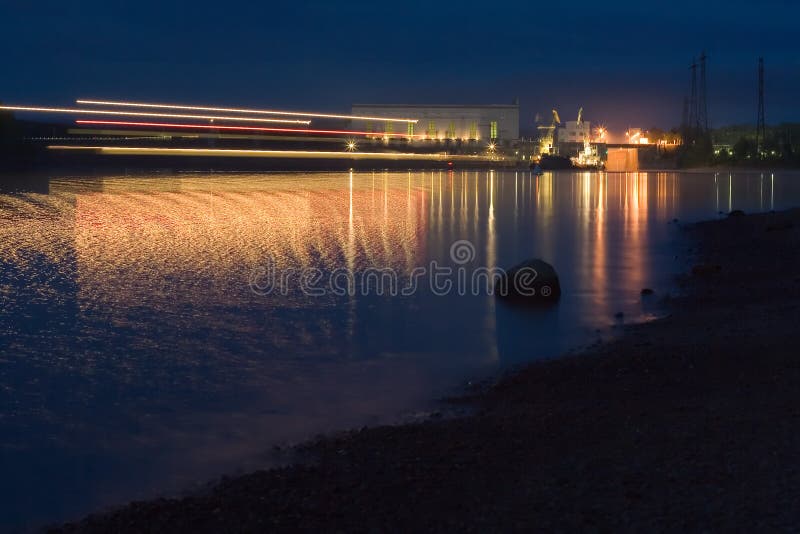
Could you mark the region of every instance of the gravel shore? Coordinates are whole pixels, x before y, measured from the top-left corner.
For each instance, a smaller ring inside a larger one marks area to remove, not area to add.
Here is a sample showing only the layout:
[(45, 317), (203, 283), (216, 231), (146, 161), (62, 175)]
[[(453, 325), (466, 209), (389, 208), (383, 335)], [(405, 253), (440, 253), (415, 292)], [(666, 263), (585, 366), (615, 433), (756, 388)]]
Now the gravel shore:
[(680, 280), (685, 295), (668, 301), (669, 316), (654, 322), (628, 328), (622, 337), (577, 355), (530, 365), (469, 400), (478, 406), (474, 416), (409, 425), (370, 428), (335, 436), (307, 445), (314, 462), (223, 480), (208, 491), (188, 497), (136, 503), (56, 528), (52, 532), (254, 532), (300, 530), (390, 531), (528, 531), (795, 530), (800, 527), (800, 295), (800, 210), (782, 213), (737, 216), (684, 228), (692, 242), (694, 268)]

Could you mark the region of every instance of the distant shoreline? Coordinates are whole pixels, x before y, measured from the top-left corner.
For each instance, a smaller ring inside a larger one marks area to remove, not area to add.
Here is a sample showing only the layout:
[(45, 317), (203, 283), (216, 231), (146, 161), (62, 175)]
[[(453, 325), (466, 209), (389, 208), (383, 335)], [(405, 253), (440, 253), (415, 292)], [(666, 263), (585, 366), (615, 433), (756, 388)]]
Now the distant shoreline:
[[(144, 165), (136, 161), (96, 164), (89, 162), (66, 165), (41, 165), (0, 168), (0, 183), (26, 176), (85, 176), (158, 174), (227, 174), (288, 173), (360, 172), (381, 171), (468, 171), (484, 170), (530, 172), (529, 168), (525, 166), (486, 164), (471, 164), (457, 163), (451, 166), (446, 163), (390, 161), (373, 162), (369, 160), (353, 162), (320, 160), (312, 162), (303, 160), (293, 161), (282, 160), (282, 165), (275, 165), (265, 162), (259, 166), (251, 166), (248, 162), (207, 164), (200, 162), (188, 164), (184, 161), (161, 162), (153, 161), (151, 165)], [(609, 171), (593, 169), (562, 169), (544, 171), (550, 173), (599, 173), (620, 174), (643, 173), (671, 173), (694, 174), (725, 173), (800, 173), (800, 168), (753, 168), (731, 167), (703, 167), (679, 169), (642, 168), (637, 171)]]
[[(369, 154), (354, 152), (352, 160), (345, 151), (333, 158), (323, 158), (312, 149), (308, 152), (316, 155), (312, 158), (295, 157), (249, 157), (245, 156), (231, 157), (215, 155), (188, 155), (160, 154), (155, 155), (103, 154), (86, 151), (52, 151), (41, 149), (18, 154), (10, 153), (0, 154), (0, 180), (5, 176), (22, 173), (115, 174), (133, 174), (151, 172), (312, 172), (325, 172), (389, 170), (505, 170), (528, 171), (531, 166), (529, 161), (519, 161), (512, 158), (494, 160), (482, 159), (470, 160), (473, 156), (451, 153), (449, 158), (438, 153), (430, 155), (430, 159), (408, 159), (401, 153), (387, 151), (379, 158), (370, 158)], [(659, 167), (652, 162), (640, 166), (639, 171), (621, 171), (626, 172), (674, 172), (685, 173), (740, 172), (744, 173), (781, 171), (788, 172), (800, 170), (799, 166), (785, 165), (774, 165), (770, 167), (748, 166), (706, 166), (679, 168), (673, 167)], [(547, 172), (567, 171), (572, 172), (607, 172), (603, 170), (575, 167), (560, 169), (543, 169)], [(424, 158), (426, 153), (413, 154)], [(278, 153), (286, 148), (278, 146)]]
[(671, 315), (652, 323), (628, 327), (624, 336), (581, 354), (529, 365), (482, 392), (463, 400), (475, 405), (477, 414), (452, 420), (432, 420), (419, 424), (370, 428), (327, 437), (302, 447), (316, 459), (312, 463), (225, 479), (206, 492), (187, 497), (135, 503), (58, 528), (53, 532), (198, 532), (315, 529), (369, 530), (558, 529), (640, 530), (659, 529), (720, 530), (750, 528), (785, 529), (799, 524), (800, 512), (794, 504), (800, 496), (800, 470), (797, 465), (800, 436), (800, 367), (796, 358), (797, 328), (800, 312), (800, 209), (787, 212), (735, 217), (685, 227), (694, 245), (684, 253), (697, 265), (679, 281), (686, 295), (666, 300)]

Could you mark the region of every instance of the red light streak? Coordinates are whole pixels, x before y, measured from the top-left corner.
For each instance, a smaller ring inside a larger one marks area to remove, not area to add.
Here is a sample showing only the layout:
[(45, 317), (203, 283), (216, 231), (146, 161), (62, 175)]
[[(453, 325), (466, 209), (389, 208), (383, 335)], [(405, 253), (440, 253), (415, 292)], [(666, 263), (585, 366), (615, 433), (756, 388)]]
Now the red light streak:
[(390, 133), (370, 132), (343, 130), (329, 130), (307, 129), (234, 126), (210, 125), (198, 125), (167, 123), (135, 122), (121, 121), (77, 120), (75, 124), (96, 125), (133, 126), (137, 127), (191, 129), (219, 130), (230, 131), (245, 131), (289, 133), (343, 135), (375, 136), (377, 138), (385, 137), (404, 138), (425, 138), (425, 135), (410, 135), (398, 133)]

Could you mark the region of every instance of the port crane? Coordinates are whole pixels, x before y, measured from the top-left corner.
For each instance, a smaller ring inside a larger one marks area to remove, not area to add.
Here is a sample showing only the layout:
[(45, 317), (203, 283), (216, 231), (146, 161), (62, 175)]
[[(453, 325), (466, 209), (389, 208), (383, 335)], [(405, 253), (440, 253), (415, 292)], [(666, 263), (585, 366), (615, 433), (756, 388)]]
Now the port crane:
[[(591, 136), (588, 128), (584, 135), (582, 135), (583, 141), (583, 149), (579, 151), (577, 157), (570, 158), (577, 167), (591, 168), (600, 168), (601, 162), (598, 153), (597, 146), (591, 144)], [(583, 123), (583, 108), (582, 107), (578, 109), (577, 121), (576, 123), (579, 128)]]
[(539, 154), (550, 154), (554, 153), (554, 136), (557, 125), (562, 124), (558, 113), (556, 109), (552, 109), (552, 123), (548, 126), (540, 126), (536, 127), (540, 130), (539, 141)]

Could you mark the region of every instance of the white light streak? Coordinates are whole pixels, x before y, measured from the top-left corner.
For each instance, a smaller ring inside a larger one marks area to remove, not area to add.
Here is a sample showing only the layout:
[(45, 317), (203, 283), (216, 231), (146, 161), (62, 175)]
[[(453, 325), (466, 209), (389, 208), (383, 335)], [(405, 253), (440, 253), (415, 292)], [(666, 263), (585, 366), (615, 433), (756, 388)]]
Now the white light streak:
[(131, 102), (87, 100), (75, 100), (79, 104), (142, 108), (165, 109), (171, 109), (233, 113), (253, 114), (276, 115), (318, 118), (345, 119), (354, 120), (377, 121), (411, 123), (417, 124), (418, 119), (351, 115), (318, 113), (312, 112), (301, 112), (274, 110), (268, 110), (233, 108), (163, 104)]
[(273, 123), (310, 124), (311, 120), (276, 119), (243, 117), (206, 115), (192, 115), (149, 112), (137, 112), (87, 109), (63, 108), (34, 107), (22, 106), (0, 106), (0, 110), (31, 112), (76, 114), (91, 115), (137, 116), (144, 117), (178, 118), (189, 119), (211, 120), (234, 121), (240, 121), (266, 123)]

